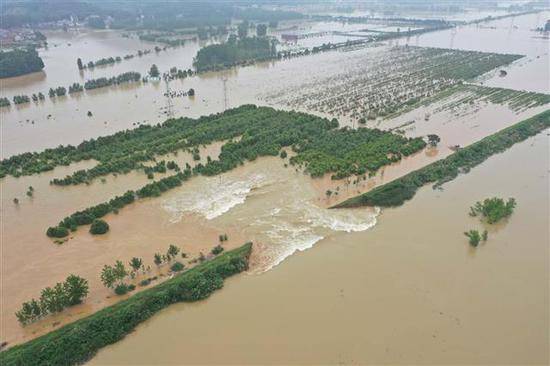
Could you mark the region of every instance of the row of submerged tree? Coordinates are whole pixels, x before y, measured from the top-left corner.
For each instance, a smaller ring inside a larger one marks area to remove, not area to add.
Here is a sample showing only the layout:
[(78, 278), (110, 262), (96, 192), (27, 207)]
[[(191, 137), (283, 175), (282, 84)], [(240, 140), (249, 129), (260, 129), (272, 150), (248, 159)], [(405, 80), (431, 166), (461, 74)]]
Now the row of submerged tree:
[(81, 303), (88, 293), (88, 281), (78, 276), (70, 274), (63, 283), (58, 283), (53, 287), (47, 287), (42, 290), (39, 300), (32, 299), (23, 303), (21, 309), (16, 312), (16, 317), (21, 324), (29, 324), (49, 314), (57, 313), (68, 307), (76, 305)]
[[(124, 56), (109, 57), (103, 58), (93, 61), (83, 62), (81, 58), (77, 58), (76, 64), (79, 70), (91, 70), (97, 67), (111, 65), (118, 63), (124, 60), (129, 60), (135, 57), (141, 57), (148, 54), (152, 53), (153, 51), (156, 53), (167, 50), (169, 46), (160, 47), (156, 45), (153, 49), (139, 50), (134, 54), (128, 54)], [(142, 38), (140, 35), (140, 41)], [(142, 39), (145, 40), (150, 40), (148, 39)]]
[(461, 173), (467, 172), (472, 168), (480, 164), (493, 155), (505, 151), (513, 145), (550, 128), (550, 109), (513, 125), (457, 151), (446, 158), (435, 162), (365, 193), (347, 200), (333, 207), (344, 208), (366, 206), (372, 206), (389, 207), (400, 206), (413, 197), (420, 188), (429, 183), (435, 183), (435, 188), (455, 178)]
[[(196, 73), (191, 69), (184, 70), (173, 67), (167, 72), (162, 74), (154, 63), (148, 72), (147, 76), (142, 77), (141, 73), (133, 71), (125, 72), (116, 76), (110, 77), (102, 77), (88, 80), (83, 84), (76, 82), (72, 84), (68, 87), (68, 94), (73, 94), (81, 92), (85, 90), (89, 90), (128, 83), (148, 82), (150, 78), (155, 79), (162, 79), (166, 81), (170, 81), (176, 79), (184, 79), (192, 76)], [(26, 95), (18, 95), (13, 97), (14, 104), (23, 104), (32, 101), (36, 102), (45, 100), (44, 94), (40, 92), (37, 94), (33, 94), (31, 98)], [(67, 88), (60, 86), (58, 87), (49, 89), (48, 94), (50, 98), (60, 97), (67, 95)], [(9, 99), (5, 97), (0, 97), (0, 107), (8, 107), (12, 104)], [(180, 96), (195, 96), (195, 90), (192, 88)]]
[(105, 234), (109, 229), (109, 225), (101, 218), (110, 213), (118, 213), (119, 210), (132, 203), (138, 198), (156, 197), (161, 195), (165, 191), (172, 189), (181, 185), (183, 181), (188, 180), (192, 173), (187, 169), (183, 171), (148, 184), (135, 191), (130, 190), (120, 196), (117, 196), (108, 201), (86, 209), (81, 211), (76, 212), (65, 218), (56, 226), (49, 227), (46, 232), (47, 236), (54, 238), (62, 238), (68, 236), (70, 232), (76, 231), (79, 226), (90, 225), (90, 233), (94, 235)]
[[(283, 90), (274, 94), (270, 99), (277, 103), (285, 104), (292, 108), (306, 109), (337, 116), (347, 116), (359, 122), (381, 118), (391, 118), (424, 104), (438, 96), (444, 96), (451, 91), (457, 93), (462, 89), (457, 87), (470, 79), (496, 68), (513, 62), (522, 56), (478, 52), (415, 47), (406, 46), (386, 49), (366, 54), (365, 58), (350, 65), (330, 78), (321, 78), (306, 88), (299, 94), (290, 94)], [(537, 97), (533, 95), (525, 98), (532, 100)], [(331, 88), (325, 88), (327, 83), (331, 83)], [(386, 59), (392, 59), (393, 63), (388, 63)]]
[[(32, 299), (23, 303), (20, 309), (15, 313), (19, 322), (24, 325), (34, 322), (50, 314), (58, 313), (69, 307), (82, 303), (89, 293), (88, 281), (81, 277), (71, 274), (61, 283), (57, 283), (54, 287), (44, 287), (38, 300)], [(144, 275), (151, 272), (151, 266), (146, 267), (142, 258), (132, 257), (128, 263), (129, 269), (119, 260), (115, 261), (114, 265), (105, 265), (100, 274), (100, 279), (105, 287), (113, 290), (116, 295), (123, 295), (136, 289), (135, 284), (129, 283), (136, 278), (139, 274)], [(176, 273), (185, 269), (185, 265), (177, 260), (178, 256), (184, 259), (188, 257), (178, 246), (170, 244), (165, 254), (155, 253), (153, 257), (153, 262), (159, 269), (164, 265), (169, 265), (171, 272)], [(138, 284), (143, 287), (148, 285), (159, 277), (154, 276), (143, 279)], [(216, 256), (223, 252), (224, 248), (218, 244), (211, 251), (211, 256)], [(209, 258), (201, 252), (198, 257), (191, 262), (203, 262)], [(227, 240), (227, 234), (220, 234), (220, 243)]]
[[(71, 84), (68, 88), (68, 94), (72, 94), (81, 92), (85, 90), (89, 90), (126, 83), (137, 82), (141, 81), (141, 74), (138, 72), (130, 71), (109, 78), (105, 77), (87, 80), (83, 85), (77, 82)], [(18, 95), (13, 97), (14, 104), (20, 104), (29, 103), (31, 100), (35, 102), (46, 100), (42, 91), (37, 94), (32, 94), (31, 98), (27, 95)], [(67, 94), (67, 88), (61, 86), (54, 88), (50, 88), (47, 95), (51, 98), (66, 96)], [(10, 100), (3, 96), (0, 100), (0, 107), (10, 106)]]
[(225, 278), (244, 271), (248, 268), (249, 257), (252, 249), (252, 243), (247, 243), (240, 247), (217, 256), (210, 261), (198, 265), (157, 285), (143, 291), (137, 296), (131, 296), (86, 317), (75, 321), (44, 335), (22, 344), (10, 348), (0, 353), (0, 365), (42, 365), (81, 364), (93, 356), (100, 348), (113, 343), (121, 339), (139, 324), (170, 305), (179, 302), (192, 302), (207, 298), (211, 294), (222, 287)]

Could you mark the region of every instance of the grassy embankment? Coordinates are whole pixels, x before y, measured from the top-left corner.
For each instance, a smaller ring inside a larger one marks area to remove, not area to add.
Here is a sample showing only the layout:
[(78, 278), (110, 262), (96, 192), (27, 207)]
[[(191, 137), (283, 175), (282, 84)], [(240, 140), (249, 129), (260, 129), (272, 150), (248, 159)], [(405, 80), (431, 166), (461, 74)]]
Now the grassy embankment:
[(212, 260), (199, 265), (169, 280), (150, 289), (141, 292), (116, 304), (103, 309), (85, 318), (76, 321), (26, 343), (14, 347), (0, 353), (0, 362), (1, 366), (24, 365), (69, 365), (80, 364), (90, 359), (100, 348), (118, 341), (134, 329), (137, 325), (171, 304), (179, 302), (191, 302), (207, 298), (215, 290), (222, 288), (224, 279), (232, 275), (248, 269), (248, 260), (252, 247), (252, 243), (248, 243), (238, 248), (220, 255)]
[(389, 207), (402, 205), (406, 201), (412, 198), (419, 188), (429, 183), (434, 183), (438, 186), (457, 177), (459, 173), (466, 173), (472, 168), (478, 165), (494, 154), (501, 153), (515, 144), (537, 134), (550, 127), (550, 109), (537, 115), (498, 132), (468, 146), (443, 159), (433, 163), (361, 195), (348, 199), (332, 208), (344, 208), (364, 206), (372, 206)]

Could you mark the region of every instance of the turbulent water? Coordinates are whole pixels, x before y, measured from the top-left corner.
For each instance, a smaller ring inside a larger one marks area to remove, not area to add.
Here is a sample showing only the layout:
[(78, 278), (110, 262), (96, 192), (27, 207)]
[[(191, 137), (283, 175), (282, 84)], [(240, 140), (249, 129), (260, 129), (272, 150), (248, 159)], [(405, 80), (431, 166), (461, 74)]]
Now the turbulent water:
[(215, 177), (202, 180), (192, 188), (192, 195), (185, 189), (175, 196), (163, 201), (162, 206), (171, 216), (171, 222), (175, 224), (185, 219), (185, 215), (195, 214), (222, 224), (231, 222), (243, 227), (247, 237), (253, 238), (261, 250), (257, 250), (252, 272), (259, 273), (266, 271), (280, 263), (295, 252), (308, 249), (334, 232), (354, 232), (367, 230), (376, 224), (378, 209), (331, 210), (317, 206), (313, 201), (313, 195), (307, 183), (303, 182), (300, 176), (289, 174), (288, 169), (272, 169), (261, 166), (259, 172), (240, 174), (227, 174), (221, 178)]

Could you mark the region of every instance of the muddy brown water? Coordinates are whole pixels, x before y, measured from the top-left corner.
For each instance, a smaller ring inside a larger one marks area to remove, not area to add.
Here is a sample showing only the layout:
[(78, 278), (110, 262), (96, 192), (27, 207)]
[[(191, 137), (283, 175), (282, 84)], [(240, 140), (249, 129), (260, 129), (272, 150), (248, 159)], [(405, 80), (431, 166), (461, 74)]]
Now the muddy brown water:
[[(66, 243), (57, 247), (44, 234), (45, 229), (68, 214), (143, 185), (148, 181), (141, 172), (107, 178), (107, 183), (94, 182), (91, 186), (57, 187), (48, 185), (49, 180), (93, 164), (87, 161), (37, 176), (3, 179), (0, 185), (2, 193), (2, 281), (1, 286), (2, 312), (1, 339), (15, 345), (117, 301), (100, 285), (99, 274), (102, 265), (139, 256), (151, 265), (153, 253), (165, 251), (169, 244), (177, 244), (193, 256), (214, 246), (220, 233), (229, 233), (228, 249), (251, 239), (256, 243), (251, 273), (261, 276), (246, 276), (229, 282), (229, 290), (213, 296), (227, 306), (261, 295), (263, 286), (280, 289), (290, 282), (314, 287), (305, 278), (331, 284), (312, 298), (322, 301), (340, 284), (349, 283), (354, 290), (376, 286), (378, 292), (362, 297), (358, 304), (374, 307), (368, 318), (373, 321), (367, 333), (369, 354), (383, 357), (382, 338), (406, 336), (395, 331), (398, 319), (420, 332), (420, 327), (406, 320), (406, 314), (444, 328), (448, 337), (460, 337), (465, 334), (428, 316), (419, 299), (411, 298), (409, 313), (390, 302), (398, 317), (391, 323), (389, 317), (380, 315), (387, 297), (405, 298), (413, 292), (405, 287), (424, 272), (415, 273), (421, 262), (405, 263), (407, 256), (398, 248), (410, 238), (399, 227), (413, 229), (419, 215), (407, 208), (382, 212), (382, 219), (395, 217), (392, 229), (381, 230), (379, 212), (375, 209), (332, 211), (322, 209), (451, 153), (447, 146), (467, 144), (545, 109), (532, 109), (517, 115), (504, 107), (490, 105), (458, 116), (449, 111), (433, 115), (428, 122), (423, 120), (426, 110), (420, 109), (381, 124), (390, 129), (414, 119), (418, 121), (405, 131), (411, 137), (435, 132), (443, 137), (437, 150), (426, 151), (386, 169), (375, 178), (355, 186), (326, 178), (312, 181), (277, 158), (261, 159), (220, 177), (195, 179), (159, 198), (146, 200), (107, 217), (112, 229), (106, 237), (91, 237), (83, 227)], [(138, 123), (156, 123), (166, 118), (165, 83), (101, 89), (42, 103), (0, 109), (2, 156), (67, 144), (133, 127)], [(305, 301), (294, 287), (286, 289), (285, 307), (280, 300), (270, 305), (275, 317), (239, 331), (229, 322), (223, 339), (236, 338), (211, 363), (241, 363), (244, 347), (258, 346), (248, 359), (252, 363), (287, 363), (252, 338), (262, 328), (274, 343), (286, 345), (289, 354), (301, 355), (289, 360), (318, 363), (321, 358), (332, 363), (362, 360), (361, 346), (351, 341), (361, 333), (355, 329), (339, 343), (318, 328), (325, 321), (331, 328), (343, 318), (339, 331), (345, 333), (344, 325), (363, 315), (364, 309), (357, 305), (331, 318), (325, 308), (316, 308), (317, 301)], [(154, 62), (164, 71), (172, 66), (187, 67), (200, 44), (191, 44), (79, 75), (75, 58), (96, 59), (153, 48), (154, 44), (124, 38), (116, 32), (93, 32), (80, 34), (51, 34), (49, 50), (43, 52), (46, 64), (45, 72), (1, 81), (2, 95), (29, 94), (92, 77), (115, 75), (132, 69), (144, 73)], [(172, 90), (195, 88), (197, 97), (173, 99), (175, 116), (196, 116), (221, 111), (225, 106), (223, 77), (227, 77), (227, 107), (248, 103), (270, 104), (263, 97), (281, 86), (295, 87), (342, 69), (349, 57), (343, 52), (332, 52), (280, 62), (272, 62), (171, 82)], [(481, 34), (483, 51), (527, 54), (529, 60), (547, 59), (547, 41), (531, 38), (526, 29), (537, 22), (536, 16), (517, 17), (518, 30), (505, 20), (495, 23), (514, 35), (521, 31), (522, 36), (501, 43), (502, 29), (463, 27), (454, 35), (449, 31), (424, 35), (411, 41), (423, 46), (447, 47), (454, 37), (453, 48), (470, 48)], [(22, 329), (13, 315), (22, 302), (39, 295), (41, 289), (64, 279), (70, 272), (88, 278), (91, 292), (85, 304)], [(409, 247), (439, 255), (442, 263), (423, 263), (432, 275), (449, 265), (457, 273), (474, 263), (461, 235), (450, 221), (467, 211), (461, 206), (458, 212), (448, 209), (449, 221), (439, 218), (437, 229), (440, 238), (452, 236), (453, 252), (442, 252), (417, 238)], [(537, 75), (548, 75), (542, 61), (511, 65), (508, 75), (522, 80), (517, 89), (543, 90), (544, 77), (522, 79), (516, 75), (533, 68)], [(179, 319), (181, 306), (162, 313), (173, 314), (176, 334), (163, 329), (164, 338), (178, 339), (188, 320)], [(115, 363), (133, 359), (131, 353), (114, 349), (94, 362)], [(293, 307), (312, 316), (301, 322), (294, 316), (276, 318), (277, 309)], [(445, 290), (427, 278), (421, 287), (426, 291), (438, 291), (436, 299), (455, 310), (444, 298)], [(540, 359), (540, 343), (549, 338), (534, 327), (532, 341), (533, 359)], [(225, 317), (221, 307), (201, 318), (215, 332), (217, 320)], [(442, 210), (435, 198), (409, 204), (428, 211)], [(497, 355), (479, 348), (470, 356), (483, 361)], [(386, 264), (412, 279), (401, 283), (385, 268)], [(195, 344), (196, 353), (189, 352), (189, 363), (200, 363), (199, 355), (206, 350)], [(521, 174), (521, 160), (512, 160), (506, 172)], [(292, 320), (297, 324), (291, 335), (276, 337)], [(361, 244), (373, 235), (376, 239), (372, 255)], [(498, 252), (486, 264), (509, 263), (512, 257), (499, 258)], [(522, 214), (536, 222), (547, 215), (528, 211)], [(311, 342), (299, 344), (297, 337), (319, 333)], [(505, 309), (526, 310), (506, 297)], [(166, 352), (166, 362), (176, 363), (181, 354)], [(352, 281), (352, 273), (367, 266), (368, 273)], [(34, 199), (27, 198), (24, 193), (31, 184), (35, 189)], [(326, 200), (326, 189), (339, 190), (339, 195)], [(295, 252), (311, 248), (316, 243), (315, 249), (283, 261)], [(137, 333), (152, 334), (145, 330), (157, 322), (157, 316)], [(466, 343), (460, 343), (457, 355), (466, 357)], [(474, 185), (465, 194), (484, 196)], [(463, 202), (455, 199), (451, 204), (467, 207), (474, 199)], [(517, 288), (496, 288), (495, 297), (503, 301), (500, 292)], [(479, 305), (493, 305), (494, 298), (486, 297)], [(361, 252), (339, 252), (345, 248), (359, 247)], [(512, 318), (514, 322), (542, 317), (535, 311), (530, 319)], [(540, 203), (548, 202), (546, 194), (539, 189)], [(425, 339), (416, 345), (421, 348), (433, 345)], [(218, 154), (219, 145), (201, 156)], [(548, 299), (536, 298), (532, 302), (536, 307)], [(426, 358), (444, 356), (435, 349)], [(535, 241), (544, 242), (548, 237), (532, 235)], [(204, 305), (207, 312), (216, 301), (208, 301)], [(540, 271), (532, 274), (533, 280), (540, 281)], [(18, 207), (11, 202), (15, 196), (21, 200)], [(401, 354), (411, 357), (412, 346)], [(524, 260), (526, 268), (532, 264), (530, 256)], [(201, 307), (185, 305), (185, 312)], [(518, 359), (525, 359), (527, 353), (518, 353)], [(464, 44), (455, 42), (464, 34)], [(452, 288), (446, 294), (454, 300)], [(457, 292), (469, 294), (462, 286)], [(395, 327), (385, 328), (385, 320)], [(479, 295), (482, 288), (470, 290)], [(542, 254), (534, 249), (527, 254)], [(474, 266), (476, 275), (483, 270)]]
[[(228, 280), (224, 289), (202, 303), (174, 305), (150, 319), (122, 341), (99, 352), (89, 365), (184, 364), (426, 364), (547, 364), (549, 352), (549, 268), (548, 192), (549, 138), (546, 132), (515, 146), (505, 153), (493, 157), (470, 172), (445, 185), (443, 191), (435, 191), (428, 187), (421, 190), (414, 199), (400, 208), (384, 210), (372, 230), (350, 233), (336, 232), (322, 240), (310, 250), (293, 256), (271, 270), (260, 275), (241, 276)], [(512, 217), (502, 224), (487, 226), (468, 216), (469, 206), (479, 199), (494, 196), (516, 197), (518, 205)], [(462, 233), (472, 228), (489, 230), (489, 240), (473, 250)]]

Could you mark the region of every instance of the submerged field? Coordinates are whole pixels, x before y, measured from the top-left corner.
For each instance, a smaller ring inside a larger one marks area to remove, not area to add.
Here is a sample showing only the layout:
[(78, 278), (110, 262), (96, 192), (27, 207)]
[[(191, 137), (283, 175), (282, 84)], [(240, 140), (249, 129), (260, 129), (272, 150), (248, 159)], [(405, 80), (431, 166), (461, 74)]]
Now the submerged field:
[(510, 64), (523, 56), (442, 49), (401, 46), (373, 50), (365, 57), (359, 58), (336, 74), (323, 76), (310, 83), (290, 91), (286, 89), (267, 96), (268, 101), (287, 104), (289, 107), (316, 111), (330, 115), (345, 116), (357, 121), (362, 121), (391, 116), (422, 101), (432, 97), (456, 85), (475, 78), (489, 71)]
[[(13, 345), (34, 338), (121, 300), (100, 284), (99, 270), (116, 258), (126, 263), (136, 255), (152, 265), (153, 254), (177, 243), (188, 255), (185, 265), (215, 247), (221, 234), (229, 235), (226, 251), (251, 239), (254, 243), (249, 273), (262, 273), (279, 265), (275, 271), (251, 278), (253, 292), (241, 292), (245, 297), (260, 293), (267, 277), (274, 287), (305, 277), (304, 288), (314, 288), (315, 268), (322, 268), (330, 286), (300, 304), (286, 307), (267, 294), (265, 306), (302, 329), (312, 329), (319, 339), (298, 330), (280, 341), (305, 363), (327, 361), (354, 363), (359, 361), (398, 362), (400, 354), (371, 343), (386, 328), (388, 340), (412, 311), (398, 301), (388, 310), (381, 305), (364, 325), (356, 322), (382, 298), (396, 295), (387, 278), (399, 280), (404, 301), (429, 324), (436, 321), (425, 303), (445, 304), (453, 285), (441, 290), (436, 279), (449, 263), (454, 276), (445, 280), (458, 286), (460, 294), (471, 294), (466, 283), (454, 281), (470, 266), (476, 266), (468, 281), (484, 282), (484, 275), (499, 286), (496, 298), (508, 290), (523, 290), (543, 305), (545, 291), (534, 292), (487, 271), (486, 265), (514, 263), (531, 283), (539, 283), (525, 271), (531, 260), (518, 264), (518, 249), (506, 239), (507, 227), (492, 234), (500, 240), (483, 248), (496, 256), (480, 264), (463, 246), (462, 228), (452, 229), (444, 213), (455, 215), (444, 203), (465, 205), (463, 192), (439, 203), (440, 191), (421, 190), (420, 197), (430, 194), (429, 203), (404, 207), (405, 212), (372, 208), (329, 210), (325, 209), (452, 154), (456, 150), (547, 109), (549, 94), (522, 91), (508, 89), (523, 71), (545, 59), (544, 42), (523, 37), (510, 25), (509, 34), (516, 41), (504, 44), (488, 40), (501, 40), (503, 20), (496, 29), (468, 27), (455, 29), (459, 34), (473, 35), (467, 45), (479, 37), (492, 46), (474, 51), (453, 49), (453, 31), (313, 55), (201, 75), (170, 82), (172, 90), (195, 88), (197, 97), (172, 100), (174, 119), (158, 126), (169, 115), (164, 84), (111, 88), (87, 93), (86, 98), (71, 97), (1, 110), (4, 135), (1, 170), (4, 259), (2, 265), (2, 339)], [(219, 319), (238, 306), (235, 317), (244, 327), (227, 322), (227, 337), (245, 353), (256, 340), (246, 337), (265, 331), (265, 318), (251, 325), (246, 319), (265, 316), (252, 301), (246, 305), (229, 290), (205, 304), (184, 305), (185, 311), (168, 310), (168, 329), (147, 326), (133, 351), (118, 353), (124, 360), (179, 362), (188, 353), (190, 362), (242, 360), (229, 349), (220, 349), (219, 356), (210, 354), (203, 337), (193, 337), (205, 328), (210, 337), (219, 337)], [(90, 296), (84, 303), (21, 328), (13, 314), (23, 302), (39, 294), (41, 289), (65, 278), (71, 272), (90, 280)], [(467, 335), (479, 329), (464, 327), (464, 334), (452, 326), (458, 317), (442, 318), (433, 331), (441, 330), (466, 363), (477, 356), (486, 361), (501, 360), (495, 352), (497, 343), (518, 340), (488, 331), (481, 343)], [(96, 77), (129, 66), (145, 71), (153, 61), (162, 69), (190, 65), (199, 43), (190, 44), (84, 73)], [(87, 35), (62, 35), (58, 45), (45, 52), (57, 61), (74, 46), (86, 60), (109, 56), (92, 52), (98, 49)], [(332, 323), (334, 307), (344, 311), (334, 326), (342, 331), (349, 322), (362, 325), (335, 348), (333, 339), (316, 326), (302, 327), (299, 314), (309, 313), (311, 325)], [(65, 78), (60, 62), (45, 75), (9, 81), (9, 87), (21, 94)], [(542, 360), (544, 335), (532, 320), (539, 317), (538, 311), (521, 319), (536, 334), (528, 352), (502, 353), (515, 360)], [(291, 254), (311, 248), (317, 242), (322, 253), (302, 269), (299, 255), (284, 263)], [(143, 48), (143, 42), (120, 40), (110, 32), (97, 32), (101, 52), (109, 44), (124, 43)], [(414, 352), (419, 343), (409, 339), (395, 342), (396, 348), (421, 364), (423, 355)], [(91, 219), (103, 217), (112, 229), (99, 237), (87, 232)], [(151, 337), (165, 340), (162, 357), (152, 361), (146, 351)], [(525, 171), (524, 159), (514, 159), (505, 176), (507, 187), (516, 187), (509, 176)], [(260, 347), (250, 353), (258, 360), (290, 361)], [(328, 343), (324, 353), (308, 354), (304, 339)], [(63, 226), (69, 235), (59, 240), (46, 237), (48, 226)], [(545, 239), (540, 225), (533, 229), (532, 254)], [(478, 194), (476, 187), (494, 183), (490, 176), (468, 185), (469, 197)], [(367, 353), (350, 351), (348, 345), (358, 339), (371, 345)], [(509, 311), (529, 310), (506, 296), (501, 301)], [(473, 307), (460, 317), (484, 326), (484, 315), (470, 317), (477, 310)], [(436, 348), (427, 358), (437, 363), (444, 359), (447, 347)], [(521, 180), (540, 188), (520, 197), (542, 196), (540, 184), (521, 175)], [(266, 103), (278, 109), (297, 109), (296, 113), (248, 105), (221, 112), (227, 107)], [(386, 217), (400, 217), (380, 233), (375, 225)], [(438, 146), (426, 146), (426, 136), (434, 133), (442, 138)], [(107, 353), (96, 362), (122, 363), (118, 356)], [(524, 211), (523, 223), (545, 217)], [(207, 306), (205, 317), (189, 318), (189, 310), (200, 316), (200, 306)], [(434, 275), (427, 279), (416, 269), (430, 267)], [(547, 71), (541, 70), (536, 85), (525, 90), (536, 90)], [(527, 26), (519, 18), (514, 20), (525, 36)], [(433, 341), (421, 328), (422, 345)], [(488, 308), (496, 304), (490, 295), (482, 302)], [(524, 142), (522, 157), (534, 157)], [(303, 289), (287, 295), (297, 298), (308, 291)], [(513, 225), (514, 239), (525, 233)], [(496, 75), (496, 80), (482, 86), (488, 75)], [(495, 323), (503, 324), (501, 315), (492, 313)], [(186, 338), (186, 346), (167, 346)], [(82, 76), (67, 71), (67, 81)], [(544, 158), (538, 143), (536, 163)], [(429, 235), (438, 222), (443, 229)], [(459, 307), (445, 306), (451, 312), (460, 312)], [(498, 75), (501, 68), (509, 72), (505, 78)], [(343, 289), (342, 282), (351, 284), (353, 290)], [(348, 297), (342, 308), (333, 305)], [(412, 245), (407, 232), (415, 232)], [(333, 268), (346, 275), (335, 277)], [(212, 305), (222, 297), (222, 306)], [(279, 331), (275, 322), (269, 329)]]

